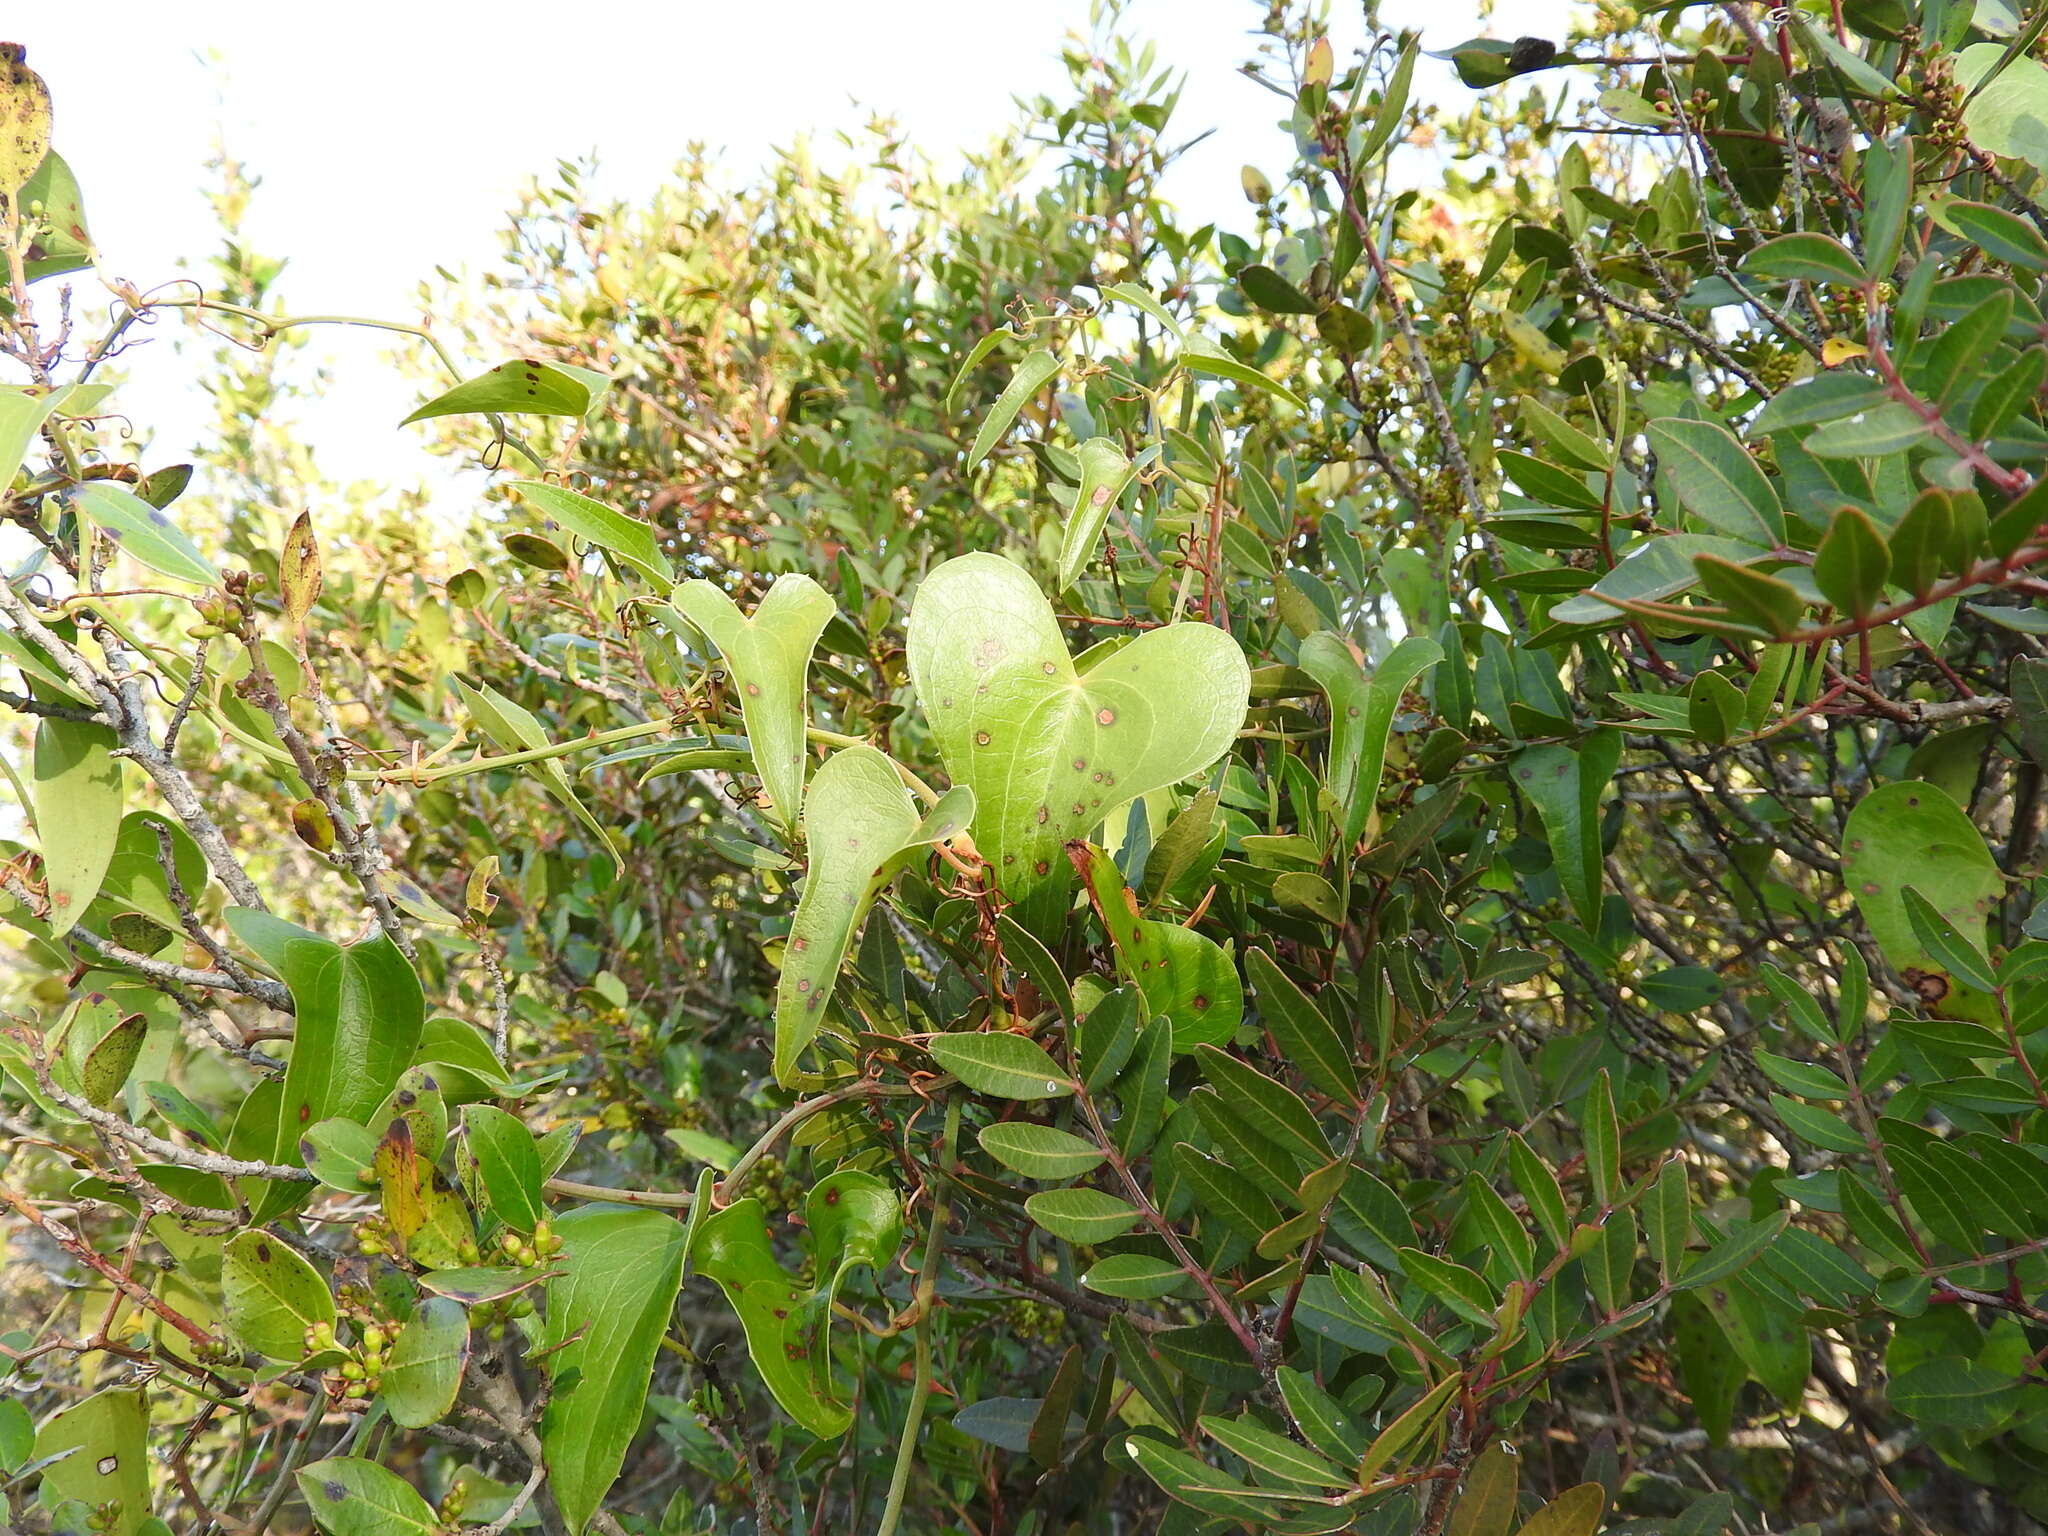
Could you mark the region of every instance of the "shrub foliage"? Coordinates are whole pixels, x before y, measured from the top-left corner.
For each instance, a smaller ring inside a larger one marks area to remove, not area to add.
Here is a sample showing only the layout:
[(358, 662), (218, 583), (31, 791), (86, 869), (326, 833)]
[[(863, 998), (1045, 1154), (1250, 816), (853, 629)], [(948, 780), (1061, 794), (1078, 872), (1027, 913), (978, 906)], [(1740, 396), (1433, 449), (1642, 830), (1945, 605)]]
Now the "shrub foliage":
[[(223, 166), (224, 251), (205, 281), (141, 290), (98, 271), (76, 181), (49, 144), (49, 97), (17, 48), (1, 59), (5, 519), (6, 923), (0, 1518), (35, 1529), (127, 1536), (779, 1532), (1195, 1532), (2021, 1531), (2048, 1517), (2048, 914), (2040, 841), (2048, 747), (2048, 422), (2048, 78), (2041, 17), (1944, 0), (1757, 6), (1601, 7), (1566, 40), (1470, 41), (1447, 54), (1275, 5), (1246, 72), (1292, 131), (1293, 163), (1245, 169), (1242, 228), (1187, 228), (1158, 188), (1188, 139), (1175, 79), (1115, 24), (1068, 46), (1071, 89), (952, 175), (878, 125), (840, 173), (798, 148), (735, 190), (699, 157), (642, 206), (596, 203), (573, 164), (524, 198), (496, 272), (431, 292), (432, 326), (389, 326), (422, 386), (413, 417), (481, 503), (469, 527), (423, 518), (419, 499), (325, 482), (291, 426), (313, 396), (279, 361), (308, 331), (238, 229), (251, 184)], [(218, 421), (194, 464), (163, 462), (120, 414), (120, 354), (180, 318)]]

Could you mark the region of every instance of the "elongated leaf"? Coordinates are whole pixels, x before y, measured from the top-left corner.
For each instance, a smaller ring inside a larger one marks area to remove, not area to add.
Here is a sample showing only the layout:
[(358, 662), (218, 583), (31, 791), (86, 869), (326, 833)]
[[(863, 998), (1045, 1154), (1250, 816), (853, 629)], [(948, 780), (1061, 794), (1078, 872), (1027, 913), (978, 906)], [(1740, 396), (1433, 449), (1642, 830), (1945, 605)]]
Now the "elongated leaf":
[[(534, 751), (552, 745), (535, 715), (488, 684), (474, 686), (457, 676), (450, 680), (467, 707), (473, 720), (500, 748), (508, 752)], [(575, 793), (559, 760), (548, 758), (529, 765), (553, 795), (577, 818), (616, 865), (621, 861), (610, 832)]]
[(660, 549), (652, 527), (591, 498), (559, 486), (533, 481), (518, 481), (509, 487), (522, 499), (575, 535), (606, 550), (664, 590), (675, 580), (672, 567)]
[(1399, 1469), (1426, 1442), (1447, 1410), (1462, 1381), (1458, 1375), (1449, 1375), (1435, 1384), (1376, 1437), (1359, 1462), (1355, 1476), (1360, 1485), (1368, 1485), (1382, 1473)]
[(176, 579), (202, 585), (218, 584), (219, 573), (168, 515), (115, 482), (96, 479), (71, 492), (70, 501), (77, 511), (112, 538), (123, 551), (150, 569)]
[(1776, 1238), (1790, 1220), (1790, 1212), (1781, 1210), (1762, 1220), (1751, 1223), (1705, 1252), (1694, 1254), (1674, 1283), (1677, 1289), (1692, 1289), (1707, 1286), (1737, 1272), (1754, 1259)]
[(1740, 265), (1745, 274), (1771, 281), (1808, 281), (1861, 287), (1866, 280), (1861, 264), (1838, 240), (1817, 233), (1803, 232), (1778, 236), (1763, 243), (1744, 256)]
[(1153, 1299), (1171, 1294), (1183, 1287), (1189, 1278), (1180, 1265), (1172, 1261), (1143, 1254), (1117, 1254), (1103, 1258), (1082, 1275), (1081, 1282), (1085, 1288), (1103, 1294), (1128, 1299)]
[(1044, 1191), (1030, 1196), (1024, 1206), (1033, 1221), (1052, 1235), (1077, 1244), (1094, 1245), (1125, 1234), (1141, 1221), (1141, 1213), (1128, 1202), (1099, 1190), (1083, 1187)]
[(1062, 536), (1058, 583), (1061, 592), (1073, 586), (1091, 559), (1112, 510), (1135, 475), (1136, 467), (1113, 440), (1097, 437), (1084, 442), (1077, 451), (1081, 472), (1073, 507)]
[(1997, 984), (1990, 961), (1980, 948), (1919, 890), (1908, 884), (1902, 894), (1909, 923), (1921, 945), (1942, 969), (1966, 984), (1986, 993), (1994, 990)]
[(1608, 1074), (1603, 1068), (1596, 1076), (1588, 1093), (1582, 1113), (1586, 1164), (1594, 1198), (1601, 1207), (1611, 1206), (1620, 1188), (1619, 1152), (1620, 1130)]
[(1211, 1438), (1259, 1472), (1280, 1481), (1310, 1488), (1334, 1489), (1345, 1485), (1348, 1477), (1323, 1456), (1261, 1426), (1249, 1418), (1227, 1419), (1211, 1415), (1200, 1420), (1201, 1427)]
[(1558, 744), (1527, 748), (1516, 756), (1512, 771), (1514, 782), (1535, 805), (1549, 841), (1557, 875), (1584, 929), (1597, 932), (1601, 891), (1600, 798), (1618, 764), (1622, 742), (1617, 732), (1600, 731), (1592, 733), (1578, 752)]
[(1280, 1048), (1283, 1057), (1299, 1069), (1317, 1087), (1344, 1102), (1355, 1101), (1359, 1091), (1357, 1074), (1347, 1042), (1318, 1007), (1282, 970), (1264, 950), (1248, 949), (1244, 965), (1257, 997), (1263, 1022)]
[(1012, 1100), (1032, 1100), (1066, 1096), (1075, 1086), (1067, 1074), (1041, 1046), (1023, 1036), (1001, 1031), (939, 1034), (924, 1043), (939, 1065), (978, 1092)]
[(592, 369), (534, 359), (512, 359), (459, 384), (416, 409), (398, 425), (451, 415), (496, 413), (578, 417), (586, 415), (609, 386), (609, 376)]
[(962, 833), (973, 814), (973, 792), (957, 786), (921, 822), (893, 761), (876, 749), (860, 745), (836, 753), (810, 782), (805, 805), (811, 859), (797, 911), (792, 921), (776, 1001), (775, 1073), (779, 1082), (794, 1082), (802, 1053), (815, 1037), (846, 954), (872, 901), (918, 849)]
[(1092, 1170), (1104, 1160), (1104, 1153), (1092, 1142), (1056, 1128), (1028, 1122), (1006, 1121), (985, 1126), (978, 1135), (981, 1147), (1006, 1168), (1030, 1178), (1054, 1180), (1077, 1177)]
[(657, 1351), (682, 1279), (683, 1229), (673, 1218), (655, 1211), (592, 1206), (564, 1215), (555, 1227), (563, 1242), (562, 1273), (547, 1284), (547, 1342), (558, 1347), (548, 1360), (554, 1387), (543, 1416), (540, 1435), (553, 1493), (572, 1536), (579, 1536), (619, 1474), (628, 1445), (638, 1428)]
[(1769, 400), (1754, 422), (1756, 432), (1773, 433), (1801, 426), (1832, 422), (1874, 409), (1889, 398), (1883, 383), (1865, 374), (1839, 370), (1822, 373), (1805, 382), (1783, 390)]
[(969, 471), (989, 453), (1014, 421), (1025, 405), (1059, 369), (1059, 358), (1051, 351), (1039, 350), (1027, 354), (1019, 363), (1010, 381), (980, 426), (963, 468)]
[(1354, 154), (1354, 162), (1359, 166), (1369, 165), (1384, 147), (1392, 141), (1405, 116), (1420, 39), (1417, 35), (1403, 50), (1387, 82), (1371, 123)]
[(801, 805), (806, 746), (808, 669), (817, 640), (838, 610), (827, 592), (805, 575), (786, 573), (777, 578), (750, 618), (742, 616), (730, 597), (707, 581), (693, 579), (675, 590), (674, 606), (716, 645), (735, 675), (754, 762), (768, 795), (771, 812), (785, 828), (794, 830)]
[(1173, 1499), (1203, 1514), (1236, 1523), (1275, 1536), (1308, 1536), (1341, 1530), (1353, 1523), (1353, 1506), (1290, 1496), (1273, 1490), (1252, 1488), (1184, 1453), (1145, 1436), (1131, 1436), (1125, 1442), (1127, 1452), (1140, 1468)]
[(1706, 535), (1678, 534), (1652, 537), (1641, 544), (1583, 593), (1560, 602), (1551, 610), (1553, 619), (1571, 624), (1599, 624), (1615, 622), (1624, 617), (1623, 603), (1660, 601), (1695, 587), (1699, 578), (1692, 561), (1701, 554), (1715, 554), (1732, 561), (1763, 559), (1761, 548), (1735, 540)]
[(1185, 335), (1180, 359), (1182, 366), (1192, 371), (1259, 388), (1285, 401), (1299, 411), (1306, 413), (1306, 404), (1290, 389), (1263, 371), (1239, 360), (1211, 338), (1195, 333)]
[(33, 759), (33, 811), (43, 858), (43, 875), (50, 905), (49, 921), (53, 936), (67, 934), (97, 897), (118, 846), (124, 809), (123, 769), (113, 754), (120, 740), (109, 726), (46, 717), (37, 723)]
[(1651, 422), (1647, 431), (1661, 468), (1669, 473), (1687, 510), (1717, 530), (1751, 544), (1772, 548), (1784, 542), (1783, 505), (1768, 478), (1731, 432), (1715, 423), (1668, 418)]

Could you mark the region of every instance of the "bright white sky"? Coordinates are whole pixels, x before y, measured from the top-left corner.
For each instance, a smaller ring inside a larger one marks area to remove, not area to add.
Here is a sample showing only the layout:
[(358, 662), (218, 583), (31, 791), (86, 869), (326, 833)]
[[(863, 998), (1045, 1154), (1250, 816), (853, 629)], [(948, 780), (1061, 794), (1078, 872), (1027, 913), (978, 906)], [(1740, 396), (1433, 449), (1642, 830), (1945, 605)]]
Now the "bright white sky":
[[(971, 0), (646, 0), (581, 5), (368, 0), (332, 7), (253, 0), (74, 0), (18, 12), (5, 24), (54, 92), (56, 145), (78, 174), (106, 271), (148, 286), (201, 263), (216, 239), (201, 182), (216, 134), (263, 179), (248, 226), (257, 249), (290, 261), (281, 289), (294, 310), (414, 318), (416, 284), (437, 265), (476, 272), (493, 261), (501, 218), (524, 179), (595, 149), (605, 189), (630, 196), (655, 185), (693, 139), (722, 152), (736, 179), (799, 135), (856, 127), (876, 110), (898, 117), (912, 143), (943, 165), (1011, 120), (1013, 95), (1061, 92), (1061, 39), (1088, 26), (1088, 0), (1042, 0), (1022, 6)], [(1189, 80), (1174, 126), (1182, 136), (1217, 128), (1167, 186), (1194, 224), (1248, 225), (1237, 172), (1247, 160), (1277, 172), (1289, 156), (1274, 96), (1236, 74), (1264, 6), (1256, 0), (1132, 0), (1128, 22)], [(330, 475), (417, 482), (431, 462), (399, 421), (418, 397), (379, 360), (389, 339), (332, 330), (311, 349), (334, 363), (335, 383), (304, 423)], [(127, 358), (133, 384), (116, 401), (171, 454), (195, 438), (206, 409), (165, 340)], [(1558, 27), (1564, 8), (1551, 0), (1501, 0), (1491, 29), (1480, 26), (1472, 0), (1387, 0), (1385, 24), (1422, 26), (1425, 48), (1440, 49), (1486, 29), (1505, 37)], [(1456, 102), (1464, 91), (1438, 66), (1416, 93)]]

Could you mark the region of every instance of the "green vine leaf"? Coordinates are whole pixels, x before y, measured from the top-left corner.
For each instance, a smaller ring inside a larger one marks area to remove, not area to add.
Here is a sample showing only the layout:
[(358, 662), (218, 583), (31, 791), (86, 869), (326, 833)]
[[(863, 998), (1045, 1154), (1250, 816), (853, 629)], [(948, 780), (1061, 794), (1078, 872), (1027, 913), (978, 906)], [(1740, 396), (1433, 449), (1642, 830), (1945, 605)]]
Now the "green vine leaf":
[(907, 639), (911, 677), (950, 775), (975, 791), (974, 842), (1024, 926), (1038, 932), (1062, 912), (1072, 877), (1060, 850), (1127, 802), (1207, 768), (1228, 750), (1246, 716), (1250, 671), (1235, 639), (1213, 626), (1185, 622), (1146, 632), (1125, 646), (1090, 653), (1085, 671), (1070, 657), (1051, 608), (1028, 573), (1000, 556), (982, 553), (951, 559), (926, 577), (912, 604)]
[(1073, 505), (1062, 536), (1058, 589), (1064, 592), (1073, 586), (1091, 559), (1112, 510), (1136, 474), (1136, 466), (1113, 440), (1097, 437), (1083, 443), (1077, 452), (1081, 473)]
[(666, 590), (674, 581), (674, 571), (661, 551), (654, 531), (649, 525), (579, 493), (543, 482), (520, 481), (512, 484), (509, 489), (572, 534), (602, 548), (654, 584)]
[(114, 482), (99, 479), (80, 487), (69, 497), (73, 508), (98, 527), (126, 553), (150, 569), (172, 578), (204, 586), (216, 585), (221, 579), (218, 571), (167, 514)]
[(922, 822), (893, 761), (875, 748), (858, 745), (835, 754), (815, 775), (806, 793), (805, 812), (811, 861), (786, 945), (776, 1004), (775, 1076), (785, 1086), (796, 1081), (800, 1056), (815, 1037), (844, 958), (871, 903), (917, 849), (955, 837), (964, 831), (973, 813), (974, 795), (962, 786), (947, 792)]
[(770, 813), (786, 831), (794, 832), (802, 803), (807, 721), (807, 673), (817, 641), (838, 610), (830, 595), (810, 577), (787, 572), (777, 578), (750, 618), (742, 616), (731, 597), (706, 580), (692, 580), (675, 589), (673, 606), (720, 650), (736, 680), (755, 768), (764, 783)]
[(400, 426), (449, 415), (498, 413), (540, 415), (579, 418), (587, 414), (611, 385), (609, 376), (596, 370), (535, 359), (511, 359), (465, 381), (423, 404), (400, 422)]
[[(472, 721), (501, 749), (511, 753), (539, 751), (552, 745), (538, 719), (528, 710), (489, 685), (472, 686), (460, 677), (451, 677), (451, 683), (468, 708)], [(559, 759), (545, 757), (530, 764), (553, 795), (566, 806), (619, 868), (624, 863), (608, 829), (593, 815), (572, 787)]]
[(775, 1258), (760, 1200), (749, 1197), (705, 1218), (697, 1229), (691, 1252), (692, 1268), (718, 1283), (740, 1319), (753, 1363), (779, 1405), (802, 1427), (823, 1440), (837, 1439), (852, 1423), (852, 1408), (834, 1382), (830, 1353), (830, 1310), (845, 1275), (862, 1264), (879, 1270), (893, 1258), (901, 1236), (900, 1204), (893, 1190), (873, 1174), (845, 1169), (815, 1187), (806, 1203), (806, 1219), (813, 1233), (816, 1272), (830, 1277), (822, 1289), (794, 1281)]
[(1018, 364), (1008, 384), (981, 424), (963, 467), (971, 471), (993, 448), (1014, 421), (1025, 405), (1058, 371), (1059, 359), (1052, 351), (1038, 350), (1027, 354)]
[(1182, 925), (1142, 918), (1135, 895), (1128, 890), (1108, 853), (1078, 840), (1068, 845), (1067, 853), (1115, 947), (1119, 974), (1142, 992), (1150, 1016), (1170, 1022), (1174, 1051), (1190, 1052), (1200, 1045), (1229, 1042), (1243, 1018), (1243, 994), (1231, 950)]

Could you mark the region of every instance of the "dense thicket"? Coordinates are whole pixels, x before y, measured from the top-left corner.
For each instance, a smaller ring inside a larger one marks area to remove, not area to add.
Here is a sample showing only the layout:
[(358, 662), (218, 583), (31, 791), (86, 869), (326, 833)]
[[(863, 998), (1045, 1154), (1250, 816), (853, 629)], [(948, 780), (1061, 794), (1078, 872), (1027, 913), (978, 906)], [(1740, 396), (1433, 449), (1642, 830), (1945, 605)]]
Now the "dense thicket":
[[(11, 573), (0, 594), (15, 841), (0, 876), (11, 943), (1, 1105), (0, 1490), (8, 1523), (107, 1536), (561, 1532), (1164, 1532), (2035, 1531), (2048, 1514), (2048, 930), (2042, 850), (2048, 337), (2048, 18), (1936, 0), (1764, 8), (1602, 6), (1567, 39), (1460, 45), (1454, 94), (1420, 100), (1417, 42), (1275, 6), (1246, 75), (1292, 128), (1294, 162), (1246, 168), (1240, 226), (1185, 229), (1159, 188), (1193, 125), (1158, 60), (1105, 27), (1067, 52), (1072, 88), (954, 173), (879, 130), (839, 172), (797, 150), (742, 185), (693, 162), (644, 204), (594, 202), (569, 166), (516, 209), (498, 271), (428, 291), (429, 327), (392, 327), (425, 402), (413, 419), (481, 491), (469, 526), (422, 519), (419, 497), (327, 485), (292, 429), (299, 319), (237, 230), (249, 184), (225, 167), (227, 248), (206, 283), (100, 297), (84, 215), (34, 74), (6, 58), (0, 421)], [(194, 466), (137, 443), (118, 413), (121, 351), (181, 315), (214, 333), (189, 353), (220, 411)]]

